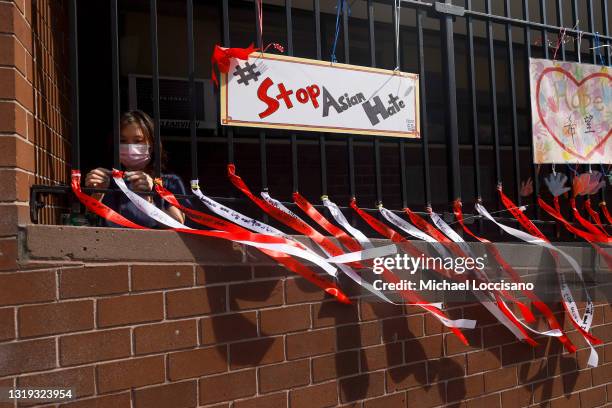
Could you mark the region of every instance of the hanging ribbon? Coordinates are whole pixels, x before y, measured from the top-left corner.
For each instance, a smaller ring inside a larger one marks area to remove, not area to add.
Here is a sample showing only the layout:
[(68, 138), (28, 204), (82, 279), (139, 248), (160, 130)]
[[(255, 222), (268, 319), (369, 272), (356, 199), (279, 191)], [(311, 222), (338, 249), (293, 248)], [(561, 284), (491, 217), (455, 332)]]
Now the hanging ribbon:
[(332, 47), (330, 55), (330, 59), (332, 63), (337, 62), (336, 55), (335, 53), (339, 37), (340, 27), (340, 16), (341, 12), (346, 5), (346, 0), (337, 0), (336, 11), (336, 21), (334, 41)]
[(373, 247), (369, 239), (359, 230), (351, 225), (341, 211), (337, 205), (329, 200), (328, 196), (322, 196), (322, 201), (324, 205), (329, 211), (332, 216), (336, 222), (342, 226), (353, 238), (358, 241), (362, 248), (369, 248)]
[(401, 14), (401, 0), (394, 0), (394, 5), (395, 27), (395, 58), (396, 64), (395, 71), (400, 71), (400, 30), (401, 24), (400, 26)]
[(600, 65), (606, 65), (603, 56), (601, 52), (601, 48), (602, 48), (600, 41), (600, 36), (599, 32), (596, 32), (594, 36), (594, 44), (593, 49), (598, 59), (599, 59)]
[(606, 232), (601, 230), (586, 219), (581, 215), (576, 207), (576, 203), (575, 198), (571, 197), (569, 201), (570, 201), (570, 206), (573, 212), (575, 219), (591, 234), (596, 238), (596, 242), (603, 243), (611, 243), (612, 239), (608, 235)]
[[(597, 366), (598, 361), (598, 357), (597, 353), (593, 347), (593, 344), (601, 344), (601, 341), (588, 333), (593, 319), (593, 304), (584, 284), (581, 268), (573, 258), (563, 251), (551, 244), (548, 240), (530, 220), (521, 213), (523, 217), (514, 217), (527, 229), (538, 233), (535, 236), (505, 225), (499, 223), (490, 215), (482, 205), (476, 203), (476, 209), (480, 215), (484, 216), (507, 233), (523, 241), (546, 248), (551, 254), (557, 266), (556, 269), (559, 280), (560, 289), (563, 300), (563, 306), (568, 313), (573, 324), (582, 335), (591, 349), (591, 353), (588, 362), (589, 366)], [(558, 255), (561, 255), (571, 266), (578, 276), (585, 292), (586, 302), (586, 309), (582, 318), (579, 313), (570, 289), (566, 282), (564, 274), (559, 268), (559, 260)], [(510, 199), (499, 190), (502, 200), (509, 210), (513, 207), (516, 208)]]
[[(496, 247), (492, 242), (473, 233), (467, 226), (464, 221), (461, 202), (457, 199), (453, 204), (453, 211), (456, 219), (466, 233), (474, 238), (478, 241), (483, 243), (488, 252), (493, 256), (496, 261), (511, 278), (515, 282), (521, 282), (520, 276), (504, 258)], [(550, 333), (557, 331), (562, 334), (558, 338), (568, 352), (572, 353), (576, 352), (576, 348), (572, 343), (568, 337), (563, 332), (562, 328), (554, 314), (546, 304), (540, 300), (538, 296), (533, 291), (522, 291), (532, 302), (532, 303), (546, 318), (551, 331), (546, 333)], [(442, 225), (443, 220), (433, 212), (431, 213), (432, 221), (437, 225)]]
[[(338, 288), (336, 284), (320, 276), (306, 266), (286, 254), (261, 248), (259, 250), (287, 268), (291, 271), (301, 276), (310, 282), (324, 290), (325, 292), (334, 296), (343, 303), (350, 303), (348, 297)], [(161, 182), (156, 182), (155, 189), (158, 194), (171, 205), (181, 210), (191, 219), (201, 225), (211, 228), (221, 229), (232, 232), (249, 232), (244, 228), (239, 226), (218, 218), (181, 205), (173, 194), (162, 186)]]
[(612, 217), (607, 207), (607, 206), (606, 202), (602, 201), (599, 205), (609, 225), (612, 225)]
[(250, 54), (260, 49), (259, 48), (255, 48), (253, 44), (246, 48), (226, 48), (216, 45), (211, 58), (211, 78), (216, 85), (219, 86), (217, 77), (214, 68), (216, 65), (220, 73), (228, 74), (230, 66), (231, 58), (236, 58), (242, 60), (248, 60)]
[(595, 221), (597, 226), (604, 232), (609, 236), (611, 234), (608, 234), (605, 228), (602, 223), (599, 213), (592, 208), (590, 198), (588, 198), (585, 202), (584, 206), (588, 213)]

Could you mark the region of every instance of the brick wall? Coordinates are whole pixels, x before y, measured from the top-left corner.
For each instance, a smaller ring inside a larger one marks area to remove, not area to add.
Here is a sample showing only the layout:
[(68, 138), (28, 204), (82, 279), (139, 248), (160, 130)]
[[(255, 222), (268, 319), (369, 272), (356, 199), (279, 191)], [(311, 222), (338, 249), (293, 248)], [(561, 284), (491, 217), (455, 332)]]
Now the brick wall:
[[(597, 306), (592, 331), (607, 344), (599, 347), (600, 367), (586, 369), (587, 348), (574, 330), (569, 333), (580, 349), (576, 356), (565, 354), (557, 341), (541, 339), (538, 349), (519, 343), (480, 306), (466, 305), (451, 308), (451, 316), (478, 319), (477, 329), (465, 331), (472, 346), (466, 347), (419, 308), (384, 305), (355, 297), (352, 305), (339, 305), (313, 286), (248, 250), (218, 241), (179, 236), (170, 232), (131, 231), (71, 227), (29, 226), (24, 232), (20, 271), (0, 272), (0, 385), (74, 387), (79, 400), (56, 407), (284, 407), (314, 407), (333, 406), (384, 407), (457, 405), (466, 406), (512, 407), (551, 402), (550, 406), (600, 406), (612, 404), (612, 309), (608, 304)], [(356, 287), (342, 280), (349, 293), (356, 293)], [(137, 252), (121, 250), (130, 245)]]

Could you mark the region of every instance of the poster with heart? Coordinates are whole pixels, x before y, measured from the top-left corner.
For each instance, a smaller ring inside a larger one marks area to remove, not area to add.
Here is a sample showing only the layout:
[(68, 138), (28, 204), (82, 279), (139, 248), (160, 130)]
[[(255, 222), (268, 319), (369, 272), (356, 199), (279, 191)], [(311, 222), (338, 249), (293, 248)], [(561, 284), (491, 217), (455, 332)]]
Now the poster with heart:
[(612, 164), (612, 141), (610, 137), (612, 121), (612, 78), (609, 67), (580, 63), (545, 60), (531, 58), (530, 63), (530, 79), (534, 161), (538, 164), (551, 163)]

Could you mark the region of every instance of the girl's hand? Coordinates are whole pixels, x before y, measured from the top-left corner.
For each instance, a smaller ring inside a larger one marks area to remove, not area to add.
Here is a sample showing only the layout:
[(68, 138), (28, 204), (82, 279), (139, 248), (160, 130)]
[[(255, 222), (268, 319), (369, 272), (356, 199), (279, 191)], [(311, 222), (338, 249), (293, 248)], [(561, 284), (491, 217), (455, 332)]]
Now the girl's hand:
[(129, 171), (124, 173), (130, 183), (131, 187), (133, 191), (150, 192), (153, 188), (154, 183), (153, 178), (146, 173), (142, 171)]
[(101, 167), (92, 170), (88, 173), (85, 179), (85, 186), (88, 187), (98, 188), (105, 189), (109, 187), (111, 171), (107, 169)]

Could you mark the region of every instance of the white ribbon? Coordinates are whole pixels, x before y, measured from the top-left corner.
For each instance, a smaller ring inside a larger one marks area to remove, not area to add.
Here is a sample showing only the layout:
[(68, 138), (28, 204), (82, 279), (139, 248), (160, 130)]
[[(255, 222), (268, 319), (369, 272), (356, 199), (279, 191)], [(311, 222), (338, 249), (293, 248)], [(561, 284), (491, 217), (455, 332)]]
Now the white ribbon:
[(336, 204), (332, 202), (325, 196), (322, 199), (323, 204), (330, 212), (335, 221), (339, 224), (354, 238), (359, 242), (361, 246), (367, 249), (369, 248), (373, 248), (373, 246), (369, 239), (359, 230), (355, 228), (350, 224)]
[[(571, 319), (586, 332), (588, 332), (592, 323), (594, 311), (594, 307), (591, 299), (585, 286), (581, 269), (577, 262), (568, 254), (546, 241), (520, 230), (501, 224), (495, 220), (487, 210), (482, 205), (477, 203), (475, 207), (478, 213), (488, 219), (509, 234), (528, 243), (546, 248), (563, 256), (572, 267), (578, 276), (584, 289), (586, 297), (586, 306), (584, 315), (581, 317), (570, 289), (566, 282), (563, 272), (559, 270), (556, 257), (553, 257), (556, 264), (556, 269), (559, 279), (560, 290)], [(586, 339), (591, 350), (588, 365), (595, 368), (598, 364), (598, 355), (592, 344)]]

